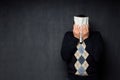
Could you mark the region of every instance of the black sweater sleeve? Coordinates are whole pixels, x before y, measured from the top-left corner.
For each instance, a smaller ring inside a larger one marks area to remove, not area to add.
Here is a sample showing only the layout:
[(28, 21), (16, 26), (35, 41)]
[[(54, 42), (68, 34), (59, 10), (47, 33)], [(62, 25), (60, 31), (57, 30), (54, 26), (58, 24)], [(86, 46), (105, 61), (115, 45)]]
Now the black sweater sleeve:
[(104, 53), (104, 44), (103, 39), (100, 33), (101, 32), (95, 32), (93, 38), (94, 43), (93, 41), (94, 48), (93, 51), (95, 51), (93, 56), (94, 56), (95, 61), (97, 62), (101, 61), (100, 60), (101, 55)]
[(79, 41), (79, 39), (78, 39), (73, 36), (73, 32), (66, 32), (63, 39), (62, 43), (61, 52), (62, 59), (66, 62), (69, 62), (71, 59), (73, 55), (77, 49), (76, 46)]

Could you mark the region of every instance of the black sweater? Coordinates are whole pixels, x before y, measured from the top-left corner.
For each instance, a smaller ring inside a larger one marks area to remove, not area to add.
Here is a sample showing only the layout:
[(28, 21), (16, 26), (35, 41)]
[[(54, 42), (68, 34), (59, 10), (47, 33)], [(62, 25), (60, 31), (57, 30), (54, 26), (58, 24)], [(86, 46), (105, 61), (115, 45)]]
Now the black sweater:
[[(87, 61), (89, 65), (89, 68), (88, 66), (87, 71), (88, 75), (92, 75), (97, 74), (97, 64), (99, 61), (100, 54), (103, 53), (103, 41), (100, 33), (96, 31), (92, 32), (90, 32), (89, 37), (86, 39), (84, 41), (86, 45), (86, 51), (87, 51), (89, 55), (87, 59)], [(76, 46), (78, 44), (79, 40), (80, 39), (78, 39), (73, 36), (73, 32), (69, 31), (70, 32), (66, 32), (64, 36), (61, 49), (61, 53), (62, 59), (66, 62), (68, 71), (69, 76), (70, 75), (74, 75), (76, 71), (75, 67), (74, 66), (74, 65), (76, 61), (76, 59), (74, 55), (77, 49)]]

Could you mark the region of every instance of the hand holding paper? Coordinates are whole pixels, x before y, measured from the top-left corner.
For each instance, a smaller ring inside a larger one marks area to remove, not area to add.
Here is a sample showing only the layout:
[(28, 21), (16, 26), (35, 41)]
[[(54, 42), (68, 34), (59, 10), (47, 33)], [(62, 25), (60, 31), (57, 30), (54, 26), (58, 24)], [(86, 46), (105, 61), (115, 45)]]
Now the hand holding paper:
[[(79, 38), (81, 44), (83, 41), (83, 34), (85, 31), (86, 27), (88, 28), (88, 19), (90, 18), (86, 17), (78, 17), (74, 16), (74, 21), (76, 26), (77, 25), (78, 28), (79, 26), (79, 35), (80, 37)], [(74, 27), (76, 27), (75, 25)], [(85, 27), (84, 28), (84, 26), (85, 26)], [(83, 32), (83, 31), (84, 31), (84, 32)]]

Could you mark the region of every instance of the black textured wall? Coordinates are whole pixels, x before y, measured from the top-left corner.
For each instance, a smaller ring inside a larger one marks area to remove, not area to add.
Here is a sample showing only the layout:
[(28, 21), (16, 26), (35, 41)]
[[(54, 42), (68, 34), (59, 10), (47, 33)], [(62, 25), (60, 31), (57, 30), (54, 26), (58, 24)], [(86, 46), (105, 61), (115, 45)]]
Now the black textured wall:
[(119, 36), (120, 32), (120, 8), (119, 4), (115, 0), (113, 1), (108, 0), (110, 1), (80, 0), (52, 0), (30, 1), (14, 1), (10, 0), (8, 1), (4, 1), (0, 2), (0, 80), (65, 80), (66, 74), (66, 66), (64, 62), (62, 61), (60, 53), (61, 43), (65, 32), (72, 29), (73, 17), (74, 15), (83, 14), (90, 16), (90, 20), (94, 28), (101, 32), (102, 35), (105, 43), (105, 48), (106, 50), (104, 54), (100, 65), (102, 66), (101, 71), (104, 74), (99, 76), (103, 77), (102, 78), (102, 80), (119, 80), (120, 78), (119, 73), (120, 75), (120, 56), (119, 52), (120, 48), (120, 42), (119, 44), (120, 38)]

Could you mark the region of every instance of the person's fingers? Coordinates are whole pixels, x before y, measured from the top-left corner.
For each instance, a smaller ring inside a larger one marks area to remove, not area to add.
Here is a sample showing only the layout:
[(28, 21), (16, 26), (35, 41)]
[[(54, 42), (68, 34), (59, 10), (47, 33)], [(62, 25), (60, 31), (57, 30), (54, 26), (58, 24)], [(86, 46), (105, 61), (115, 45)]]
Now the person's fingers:
[(76, 33), (79, 34), (80, 32), (80, 28), (78, 24), (76, 28)]
[(86, 29), (85, 25), (80, 26), (83, 28), (81, 30), (83, 34), (86, 33)]
[(88, 25), (86, 25), (86, 31), (89, 32)]
[(75, 25), (75, 30), (79, 29), (78, 28), (78, 25)]
[(73, 31), (75, 35), (77, 31), (77, 25), (75, 23), (73, 26)]
[(73, 31), (77, 34), (81, 32), (84, 34), (88, 32), (88, 26), (86, 25), (81, 25), (81, 26), (74, 24), (73, 27)]
[(73, 26), (73, 31), (75, 27), (75, 23)]
[(78, 27), (78, 31), (80, 31), (80, 27)]
[(80, 25), (79, 27), (79, 32), (81, 32), (82, 31), (82, 27)]
[(87, 32), (87, 25), (84, 25), (84, 31)]
[(73, 27), (73, 31), (74, 33), (76, 29), (76, 25), (74, 23)]
[(80, 34), (81, 28), (78, 24), (78, 29), (77, 29)]

